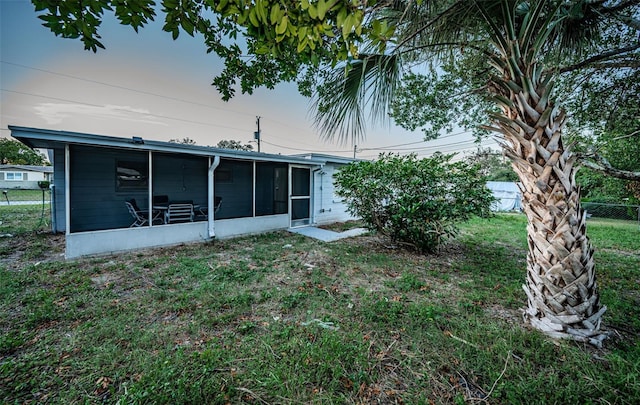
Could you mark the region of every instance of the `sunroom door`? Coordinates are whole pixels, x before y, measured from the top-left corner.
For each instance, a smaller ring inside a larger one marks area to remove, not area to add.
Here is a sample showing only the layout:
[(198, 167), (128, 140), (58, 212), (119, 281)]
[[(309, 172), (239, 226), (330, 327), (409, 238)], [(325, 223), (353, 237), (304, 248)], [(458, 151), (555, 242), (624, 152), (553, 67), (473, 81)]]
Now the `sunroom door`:
[(311, 171), (308, 167), (291, 166), (290, 169), (291, 187), (290, 206), (290, 219), (291, 217), (290, 227), (296, 227), (309, 225), (311, 221)]

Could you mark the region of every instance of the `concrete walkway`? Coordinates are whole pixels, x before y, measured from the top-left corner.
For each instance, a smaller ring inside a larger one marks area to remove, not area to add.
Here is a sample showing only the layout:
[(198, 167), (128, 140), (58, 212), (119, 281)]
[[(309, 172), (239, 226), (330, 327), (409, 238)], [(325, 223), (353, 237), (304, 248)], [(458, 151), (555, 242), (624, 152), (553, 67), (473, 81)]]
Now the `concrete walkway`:
[[(42, 201), (10, 201), (8, 204), (6, 200), (4, 201), (0, 201), (0, 206), (5, 206), (24, 205), (42, 205)], [(51, 201), (45, 200), (45, 204), (49, 204), (50, 202)]]
[(309, 227), (293, 228), (288, 229), (291, 232), (296, 233), (312, 238), (320, 240), (326, 242), (330, 242), (350, 237), (358, 236), (363, 234), (368, 231), (364, 228), (356, 228), (343, 232), (336, 232), (328, 230), (310, 226)]

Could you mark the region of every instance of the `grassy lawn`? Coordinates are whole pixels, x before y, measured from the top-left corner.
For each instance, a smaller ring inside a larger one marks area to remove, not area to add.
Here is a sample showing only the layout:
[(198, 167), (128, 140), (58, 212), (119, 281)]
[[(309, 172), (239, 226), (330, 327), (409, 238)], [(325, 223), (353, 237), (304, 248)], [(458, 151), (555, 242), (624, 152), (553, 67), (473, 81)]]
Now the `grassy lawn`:
[(640, 231), (636, 223), (589, 221), (589, 233), (595, 245), (602, 299), (609, 309), (604, 319), (611, 335), (602, 351), (568, 341), (553, 341), (523, 326), (520, 310), (526, 301), (522, 287), (526, 256), (525, 218), (519, 215), (500, 215), (491, 219), (476, 219), (465, 225), (459, 237), (435, 255), (422, 256), (389, 247), (374, 235), (326, 243), (283, 232), (105, 257), (66, 261), (60, 259), (62, 237), (39, 232), (39, 207), (9, 215), (2, 211), (2, 232), (15, 236), (0, 238), (0, 397), (7, 403), (244, 403), (255, 404), (344, 403), (443, 403), (640, 404)]

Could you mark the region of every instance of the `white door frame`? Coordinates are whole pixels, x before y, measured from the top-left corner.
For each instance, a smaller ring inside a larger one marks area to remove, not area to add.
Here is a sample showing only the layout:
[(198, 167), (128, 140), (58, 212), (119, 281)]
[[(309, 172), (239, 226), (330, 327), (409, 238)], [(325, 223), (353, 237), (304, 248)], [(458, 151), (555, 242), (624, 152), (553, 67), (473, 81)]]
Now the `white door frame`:
[[(307, 226), (311, 224), (312, 214), (312, 196), (313, 192), (312, 173), (311, 168), (308, 166), (291, 164), (289, 167), (289, 212), (290, 226), (291, 228), (298, 227)], [(294, 169), (303, 169), (308, 171), (309, 192), (308, 195), (294, 196), (293, 191), (294, 186), (293, 179), (293, 173)], [(308, 212), (309, 214), (307, 218), (293, 219), (293, 201), (306, 200), (308, 201)]]

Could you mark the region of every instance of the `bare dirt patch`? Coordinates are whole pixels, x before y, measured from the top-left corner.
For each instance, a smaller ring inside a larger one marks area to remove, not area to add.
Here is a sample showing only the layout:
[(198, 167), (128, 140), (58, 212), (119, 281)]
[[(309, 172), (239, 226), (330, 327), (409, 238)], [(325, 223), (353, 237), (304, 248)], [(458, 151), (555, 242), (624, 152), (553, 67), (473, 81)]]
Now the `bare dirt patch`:
[(0, 239), (0, 265), (5, 265), (9, 269), (22, 269), (26, 264), (30, 263), (58, 261), (64, 260), (64, 234), (38, 233), (34, 232), (20, 235), (7, 236)]

